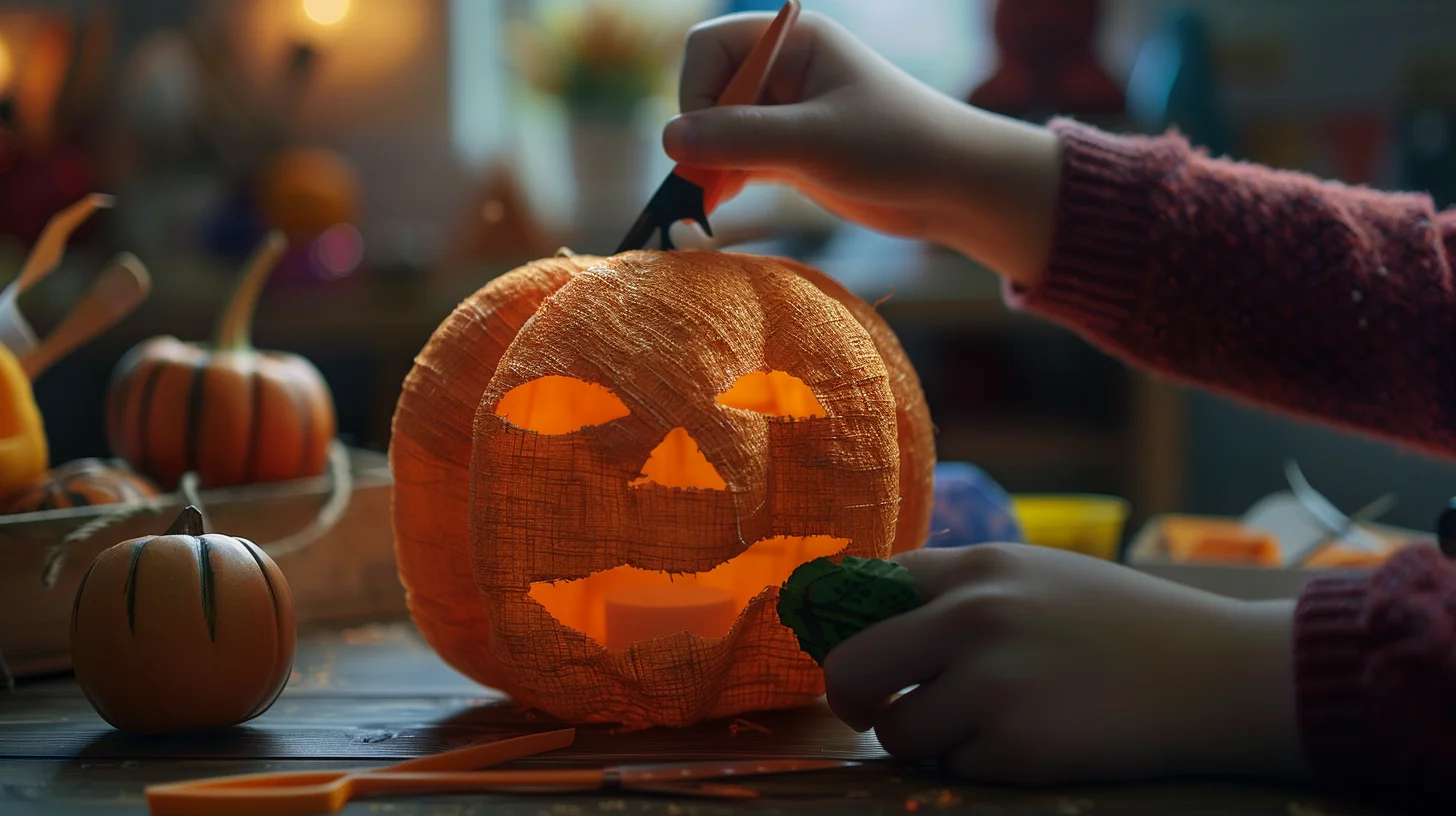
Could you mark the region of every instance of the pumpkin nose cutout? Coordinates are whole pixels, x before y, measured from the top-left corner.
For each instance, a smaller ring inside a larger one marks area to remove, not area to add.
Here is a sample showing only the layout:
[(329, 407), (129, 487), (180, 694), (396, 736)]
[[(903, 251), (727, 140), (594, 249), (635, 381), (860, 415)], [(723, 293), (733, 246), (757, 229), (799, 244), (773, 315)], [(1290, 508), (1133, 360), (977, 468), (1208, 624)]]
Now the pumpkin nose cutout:
[(671, 430), (651, 453), (643, 467), (639, 478), (631, 482), (632, 486), (655, 484), (672, 488), (725, 490), (727, 485), (684, 427), (678, 427)]

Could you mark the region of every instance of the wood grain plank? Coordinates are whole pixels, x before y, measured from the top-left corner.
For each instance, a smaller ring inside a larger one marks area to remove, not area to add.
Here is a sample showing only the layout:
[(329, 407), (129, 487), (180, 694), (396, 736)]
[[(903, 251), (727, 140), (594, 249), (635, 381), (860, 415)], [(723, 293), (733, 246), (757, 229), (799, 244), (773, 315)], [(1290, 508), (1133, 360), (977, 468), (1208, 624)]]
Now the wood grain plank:
[[(159, 736), (130, 735), (113, 730), (95, 715), (83, 699), (46, 697), (24, 706), (0, 705), (0, 759), (132, 759), (245, 758), (260, 759), (399, 760), (509, 736), (561, 727), (559, 723), (497, 700), (484, 702), (468, 698), (401, 700), (299, 698), (281, 700), (272, 710), (247, 724), (215, 733)], [(658, 729), (621, 733), (608, 726), (579, 726), (576, 745), (550, 755), (551, 762), (598, 762), (623, 760), (694, 759), (770, 756), (820, 756), (857, 760), (876, 759), (886, 756), (872, 734), (859, 734), (845, 726), (823, 706), (753, 715), (751, 728), (736, 720), (712, 721), (684, 729)]]
[[(356, 627), (339, 631), (312, 631), (302, 636), (291, 680), (281, 699), (264, 715), (242, 726), (211, 734), (147, 737), (116, 733), (95, 714), (72, 678), (23, 683), (15, 695), (0, 698), (0, 758), (62, 759), (175, 758), (340, 759), (398, 760), (529, 731), (560, 727), (548, 717), (516, 707), (500, 692), (476, 684), (447, 667), (410, 626), (396, 623)], [(873, 735), (859, 734), (840, 723), (822, 703), (805, 709), (755, 714), (742, 721), (715, 721), (688, 728), (618, 733), (610, 726), (581, 727), (576, 746), (559, 756), (572, 760), (612, 758), (699, 758), (820, 755), (848, 759), (871, 759), (885, 756)]]
[[(146, 813), (142, 791), (146, 784), (217, 775), (312, 768), (369, 767), (492, 739), (560, 726), (550, 719), (515, 706), (501, 694), (471, 682), (446, 667), (407, 625), (393, 624), (304, 634), (288, 690), (270, 711), (246, 725), (208, 734), (145, 738), (113, 731), (94, 714), (72, 678), (25, 682), (14, 695), (0, 695), (0, 815), (68, 813), (131, 816)], [(737, 814), (972, 812), (989, 816), (1076, 816), (1103, 813), (1160, 814), (1185, 811), (1197, 802), (1202, 812), (1270, 816), (1301, 812), (1359, 816), (1383, 811), (1325, 799), (1300, 790), (1208, 783), (1034, 791), (972, 787), (929, 770), (888, 762), (873, 736), (853, 733), (820, 704), (802, 709), (754, 714), (741, 721), (715, 721), (688, 728), (618, 733), (608, 726), (582, 727), (572, 748), (519, 763), (538, 766), (593, 765), (631, 761), (766, 756), (823, 756), (867, 760), (867, 765), (848, 771), (754, 781), (765, 797), (747, 805), (641, 796), (457, 797), (400, 799), (350, 805), (347, 814), (549, 814), (556, 816), (603, 813), (672, 814), (676, 816), (733, 816)]]

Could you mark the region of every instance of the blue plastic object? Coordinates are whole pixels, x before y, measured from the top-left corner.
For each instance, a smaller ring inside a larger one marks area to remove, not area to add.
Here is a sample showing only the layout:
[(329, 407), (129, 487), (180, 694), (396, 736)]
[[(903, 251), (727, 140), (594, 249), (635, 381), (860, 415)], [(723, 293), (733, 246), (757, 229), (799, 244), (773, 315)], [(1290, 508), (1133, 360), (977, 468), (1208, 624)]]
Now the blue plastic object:
[(942, 462), (937, 464), (934, 477), (934, 501), (930, 535), (925, 546), (935, 548), (958, 547), (990, 542), (1023, 543), (1023, 533), (1015, 514), (1010, 495), (993, 479), (980, 468), (965, 462)]

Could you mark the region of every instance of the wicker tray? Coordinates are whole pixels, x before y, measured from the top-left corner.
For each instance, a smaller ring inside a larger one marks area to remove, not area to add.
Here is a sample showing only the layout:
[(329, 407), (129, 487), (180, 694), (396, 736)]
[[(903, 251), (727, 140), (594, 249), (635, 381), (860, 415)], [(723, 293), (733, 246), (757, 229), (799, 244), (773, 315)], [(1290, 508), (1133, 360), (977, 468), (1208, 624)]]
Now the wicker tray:
[[(331, 475), (282, 483), (202, 491), (197, 496), (208, 520), (208, 530), (248, 538), (268, 550), (290, 582), (300, 625), (385, 618), (405, 614), (404, 592), (398, 580), (392, 543), (390, 511), (391, 478), (386, 457), (373, 451), (338, 451), (340, 468), (348, 461), (347, 506)], [(112, 512), (105, 507), (79, 508), (0, 516), (0, 655), (16, 678), (69, 670), (69, 615), (80, 580), (93, 559), (107, 547), (133, 537), (160, 534), (188, 502), (181, 492), (167, 495), (146, 510), (66, 545), (63, 540)], [(330, 502), (343, 511), (322, 533), (298, 541), (296, 534), (313, 526)]]

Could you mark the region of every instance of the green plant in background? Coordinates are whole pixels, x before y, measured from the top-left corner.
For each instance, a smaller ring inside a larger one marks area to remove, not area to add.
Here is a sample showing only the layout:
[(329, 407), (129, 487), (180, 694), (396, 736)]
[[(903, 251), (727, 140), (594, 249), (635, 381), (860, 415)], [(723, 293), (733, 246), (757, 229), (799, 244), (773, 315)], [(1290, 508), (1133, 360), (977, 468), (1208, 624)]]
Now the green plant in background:
[(663, 20), (664, 13), (650, 15), (634, 13), (618, 0), (597, 0), (571, 13), (557, 13), (533, 24), (516, 23), (510, 37), (515, 65), (530, 87), (538, 92), (559, 98), (570, 113), (618, 120), (630, 118), (642, 102), (667, 89), (680, 56), (686, 22)]

